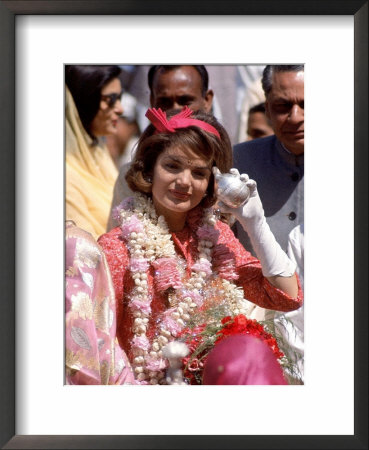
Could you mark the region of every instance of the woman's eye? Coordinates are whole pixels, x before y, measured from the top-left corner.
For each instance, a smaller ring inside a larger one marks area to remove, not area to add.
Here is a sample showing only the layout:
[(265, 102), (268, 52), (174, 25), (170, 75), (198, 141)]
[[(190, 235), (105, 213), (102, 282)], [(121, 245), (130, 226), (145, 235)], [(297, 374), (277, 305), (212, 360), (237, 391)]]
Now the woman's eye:
[(202, 171), (196, 171), (193, 173), (194, 177), (201, 178), (205, 178), (206, 176), (206, 172)]
[(179, 166), (177, 164), (173, 163), (167, 163), (163, 166), (167, 169), (170, 170), (178, 170)]

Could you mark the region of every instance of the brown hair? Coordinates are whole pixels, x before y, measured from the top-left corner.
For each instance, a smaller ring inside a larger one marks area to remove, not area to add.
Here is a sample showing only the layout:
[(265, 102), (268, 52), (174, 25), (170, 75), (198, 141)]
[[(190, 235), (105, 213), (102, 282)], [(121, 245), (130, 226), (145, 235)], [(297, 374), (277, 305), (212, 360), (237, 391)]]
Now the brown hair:
[[(131, 190), (151, 195), (152, 187), (152, 177), (154, 166), (159, 155), (165, 150), (170, 147), (174, 147), (190, 149), (200, 157), (212, 162), (212, 166), (217, 166), (221, 172), (228, 172), (232, 165), (232, 148), (230, 140), (226, 131), (222, 125), (210, 114), (202, 112), (194, 112), (191, 117), (205, 122), (213, 126), (220, 133), (220, 139), (216, 136), (196, 126), (192, 126), (185, 128), (176, 129), (175, 133), (155, 133), (157, 129), (153, 125), (149, 125), (143, 133), (138, 142), (134, 158), (126, 175), (126, 180)], [(211, 175), (207, 190), (207, 194), (200, 204), (204, 207), (209, 207), (215, 203), (216, 199), (214, 191), (214, 178), (212, 173)], [(167, 111), (168, 118), (179, 112), (178, 110)]]

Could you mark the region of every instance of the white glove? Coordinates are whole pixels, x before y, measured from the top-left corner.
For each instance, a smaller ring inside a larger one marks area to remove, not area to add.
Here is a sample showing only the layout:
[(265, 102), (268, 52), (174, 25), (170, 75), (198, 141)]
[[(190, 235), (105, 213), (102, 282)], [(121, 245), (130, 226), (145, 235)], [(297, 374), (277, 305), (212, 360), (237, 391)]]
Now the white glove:
[(232, 208), (226, 205), (222, 202), (218, 202), (218, 206), (221, 211), (225, 213), (230, 213), (235, 216), (249, 236), (257, 257), (261, 263), (263, 275), (266, 277), (280, 276), (285, 277), (290, 277), (295, 273), (296, 265), (288, 257), (277, 242), (266, 221), (262, 204), (257, 189), (256, 181), (249, 179), (247, 174), (240, 175), (237, 169), (231, 169), (230, 173), (237, 175), (240, 179), (244, 181), (250, 190), (250, 196), (245, 205), (237, 208)]

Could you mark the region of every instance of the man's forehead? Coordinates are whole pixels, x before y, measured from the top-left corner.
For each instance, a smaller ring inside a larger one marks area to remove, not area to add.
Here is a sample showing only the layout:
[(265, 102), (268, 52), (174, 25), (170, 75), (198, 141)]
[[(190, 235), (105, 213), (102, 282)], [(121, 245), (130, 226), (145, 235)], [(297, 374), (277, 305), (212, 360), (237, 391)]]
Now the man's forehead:
[(278, 72), (273, 74), (271, 90), (267, 96), (267, 98), (288, 98), (292, 94), (297, 95), (300, 97), (304, 97), (304, 72), (303, 71), (299, 72)]
[(157, 89), (162, 89), (170, 86), (171, 85), (175, 85), (183, 87), (188, 86), (194, 89), (201, 87), (201, 76), (194, 67), (190, 66), (177, 66), (179, 67), (170, 70), (166, 70), (163, 68), (159, 69), (156, 73), (153, 80), (153, 87)]
[(304, 71), (300, 71), (298, 72), (277, 72), (273, 73), (272, 78), (272, 92), (274, 88), (287, 88), (291, 86), (302, 86), (304, 83)]

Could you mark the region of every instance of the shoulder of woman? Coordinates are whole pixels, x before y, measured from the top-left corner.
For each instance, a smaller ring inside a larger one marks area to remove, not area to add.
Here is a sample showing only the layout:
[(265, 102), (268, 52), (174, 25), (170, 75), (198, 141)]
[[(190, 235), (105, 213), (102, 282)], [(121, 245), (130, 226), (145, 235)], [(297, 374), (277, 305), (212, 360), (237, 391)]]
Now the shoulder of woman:
[(126, 244), (122, 238), (122, 232), (120, 227), (117, 227), (104, 234), (99, 237), (97, 241), (99, 245), (103, 250), (106, 255), (108, 253), (113, 254), (117, 257), (128, 257), (128, 250)]
[(235, 236), (229, 225), (224, 222), (220, 220), (219, 219), (214, 227), (220, 231), (220, 238), (222, 241), (230, 239), (235, 239)]
[(112, 245), (116, 245), (121, 244), (125, 245), (125, 244), (121, 237), (122, 235), (122, 231), (120, 227), (115, 227), (108, 232), (101, 235), (97, 240), (98, 244), (102, 246), (111, 243)]

